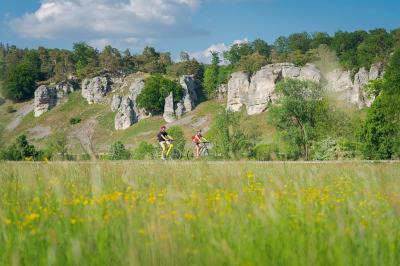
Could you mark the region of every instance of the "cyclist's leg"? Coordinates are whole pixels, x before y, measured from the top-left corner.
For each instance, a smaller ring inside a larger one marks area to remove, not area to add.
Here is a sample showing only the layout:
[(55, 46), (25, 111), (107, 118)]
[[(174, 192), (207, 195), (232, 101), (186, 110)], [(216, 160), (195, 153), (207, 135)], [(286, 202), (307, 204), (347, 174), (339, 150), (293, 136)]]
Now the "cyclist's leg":
[(166, 155), (169, 156), (174, 146), (172, 143), (167, 141), (166, 143), (170, 146), (169, 147)]
[(166, 159), (165, 150), (166, 152), (166, 142), (159, 142), (160, 145), (162, 149), (161, 154), (161, 159)]
[(200, 150), (201, 146), (200, 148), (200, 143), (196, 143), (196, 158), (199, 158), (200, 156)]

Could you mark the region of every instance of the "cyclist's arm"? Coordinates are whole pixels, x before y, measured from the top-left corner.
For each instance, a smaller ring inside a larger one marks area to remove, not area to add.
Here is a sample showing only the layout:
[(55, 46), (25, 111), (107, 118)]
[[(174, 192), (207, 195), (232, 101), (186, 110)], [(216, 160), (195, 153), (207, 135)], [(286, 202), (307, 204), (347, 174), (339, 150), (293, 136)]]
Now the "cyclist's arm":
[(203, 142), (210, 142), (204, 137), (202, 137), (201, 140)]
[(168, 140), (169, 140), (173, 141), (174, 139), (169, 135), (167, 135)]

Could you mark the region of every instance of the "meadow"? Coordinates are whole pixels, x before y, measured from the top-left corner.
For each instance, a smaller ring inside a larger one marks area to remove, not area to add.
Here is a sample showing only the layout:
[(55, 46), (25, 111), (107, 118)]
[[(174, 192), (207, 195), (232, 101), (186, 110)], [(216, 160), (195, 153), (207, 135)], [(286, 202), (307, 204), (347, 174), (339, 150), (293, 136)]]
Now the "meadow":
[(0, 162), (0, 265), (400, 265), (400, 166), (399, 162), (385, 163), (358, 162), (316, 163), (203, 162), (60, 162), (44, 163), (24, 162), (20, 163)]

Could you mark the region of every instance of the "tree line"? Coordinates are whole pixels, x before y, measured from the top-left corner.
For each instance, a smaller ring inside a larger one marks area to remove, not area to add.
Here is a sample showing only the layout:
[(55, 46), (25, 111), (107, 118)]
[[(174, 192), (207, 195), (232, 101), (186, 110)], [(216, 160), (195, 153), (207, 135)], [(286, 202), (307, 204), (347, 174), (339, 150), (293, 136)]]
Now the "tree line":
[[(72, 50), (62, 49), (49, 49), (42, 47), (35, 49), (21, 49), (13, 45), (4, 44), (0, 43), (0, 80), (3, 84), (2, 93), (5, 97), (15, 101), (22, 101), (32, 98), (38, 82), (54, 82), (72, 78), (81, 79), (107, 72), (119, 74), (128, 74), (140, 71), (152, 74), (162, 74), (173, 78), (185, 74), (193, 74), (199, 82), (203, 84), (205, 95), (212, 98), (218, 86), (226, 81), (233, 71), (243, 70), (252, 73), (269, 63), (292, 62), (298, 65), (303, 65), (318, 59), (318, 47), (325, 46), (335, 52), (342, 67), (346, 69), (356, 71), (361, 67), (368, 67), (372, 64), (378, 62), (386, 63), (391, 53), (400, 46), (400, 29), (389, 31), (380, 28), (368, 31), (361, 30), (352, 32), (338, 31), (332, 36), (324, 32), (309, 33), (305, 32), (278, 37), (272, 45), (263, 40), (259, 39), (249, 42), (232, 45), (229, 50), (223, 53), (222, 57), (214, 52), (211, 64), (202, 64), (185, 52), (181, 53), (179, 62), (173, 62), (170, 52), (158, 52), (152, 47), (145, 47), (141, 53), (132, 54), (129, 49), (122, 51), (107, 45), (101, 52), (83, 42), (74, 43)], [(226, 64), (221, 65), (222, 59)]]

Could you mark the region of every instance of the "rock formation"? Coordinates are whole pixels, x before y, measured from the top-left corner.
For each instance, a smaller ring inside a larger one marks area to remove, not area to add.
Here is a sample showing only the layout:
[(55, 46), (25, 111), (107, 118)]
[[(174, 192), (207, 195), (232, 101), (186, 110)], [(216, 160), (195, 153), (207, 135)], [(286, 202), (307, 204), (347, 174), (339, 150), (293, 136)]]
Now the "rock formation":
[(163, 117), (166, 122), (169, 123), (175, 122), (176, 120), (174, 108), (173, 97), (173, 93), (171, 92), (168, 97), (166, 97), (165, 101), (164, 112)]
[(116, 117), (115, 118), (115, 129), (118, 130), (124, 130), (128, 128), (135, 123), (136, 123), (136, 118), (135, 113), (133, 109), (133, 105), (132, 100), (128, 97), (123, 97), (121, 100)]
[(321, 81), (321, 75), (319, 70), (312, 64), (308, 64), (303, 67), (298, 67), (293, 64), (287, 63), (280, 64), (272, 64), (264, 67), (250, 78), (249, 74), (244, 72), (239, 72), (233, 73), (229, 82), (228, 82), (227, 105), (227, 109), (233, 111), (239, 111), (242, 106), (246, 106), (247, 112), (250, 115), (257, 114), (265, 111), (269, 104), (275, 97), (274, 93), (276, 83), (282, 79), (289, 78), (303, 80), (309, 80), (317, 82)]
[[(244, 72), (237, 72), (232, 74), (227, 86), (227, 109), (233, 111), (238, 111), (245, 105), (248, 115), (258, 114), (264, 112), (270, 103), (276, 100), (275, 87), (280, 80), (288, 78), (302, 80), (309, 80), (318, 83), (322, 83), (326, 87), (328, 91), (333, 92), (342, 100), (346, 101), (359, 107), (370, 106), (373, 100), (368, 98), (364, 89), (366, 85), (370, 81), (381, 77), (383, 73), (383, 69), (382, 64), (373, 65), (369, 71), (363, 68), (355, 75), (353, 81), (350, 71), (344, 71), (337, 69), (323, 76), (316, 66), (312, 64), (307, 64), (303, 67), (298, 67), (291, 63), (269, 64), (251, 76)], [(223, 95), (223, 91), (218, 93)]]
[(43, 85), (37, 88), (34, 94), (34, 116), (37, 117), (41, 116), (42, 114), (67, 101), (68, 99), (68, 94), (74, 91), (73, 85), (68, 82), (63, 82), (53, 85)]
[(89, 104), (98, 103), (100, 103), (105, 96), (110, 91), (111, 85), (110, 79), (107, 77), (94, 77), (96, 78), (88, 79), (84, 79), (82, 83), (82, 96), (87, 100)]
[(375, 80), (383, 76), (383, 64), (375, 64), (371, 66), (370, 71), (368, 71), (364, 68), (361, 68), (355, 75), (353, 81), (352, 79), (350, 71), (344, 71), (337, 69), (333, 71), (328, 73), (325, 77), (326, 87), (328, 91), (335, 94), (339, 99), (351, 104), (358, 106), (360, 108), (367, 106), (370, 107), (374, 99), (369, 98), (366, 94), (365, 87), (371, 80)]
[(195, 82), (194, 77), (193, 75), (185, 75), (180, 78), (180, 85), (182, 86), (183, 90), (183, 95), (182, 102), (184, 109), (183, 113), (192, 111), (194, 108), (198, 99), (197, 100), (196, 86)]
[(122, 100), (122, 96), (118, 95), (114, 95), (111, 102), (111, 111), (114, 112), (118, 111), (121, 105)]

